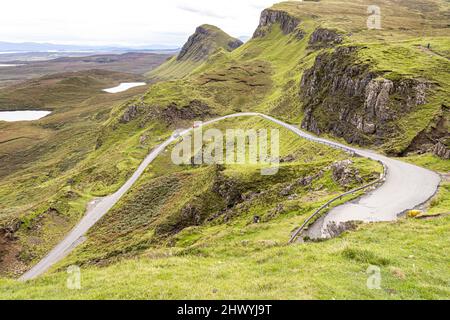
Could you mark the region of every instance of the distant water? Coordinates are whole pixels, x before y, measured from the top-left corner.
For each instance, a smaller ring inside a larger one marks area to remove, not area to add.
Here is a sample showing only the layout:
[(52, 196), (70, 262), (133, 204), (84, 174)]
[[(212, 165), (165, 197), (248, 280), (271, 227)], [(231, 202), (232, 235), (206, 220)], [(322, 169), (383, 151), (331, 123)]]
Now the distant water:
[(38, 120), (50, 114), (52, 112), (48, 111), (0, 111), (0, 121), (12, 122), (23, 121), (29, 121)]
[(111, 88), (102, 90), (108, 93), (116, 93), (123, 92), (134, 87), (143, 86), (147, 84), (144, 82), (136, 82), (132, 83), (122, 83), (118, 86)]
[(0, 67), (15, 67), (20, 66), (23, 64), (0, 64)]

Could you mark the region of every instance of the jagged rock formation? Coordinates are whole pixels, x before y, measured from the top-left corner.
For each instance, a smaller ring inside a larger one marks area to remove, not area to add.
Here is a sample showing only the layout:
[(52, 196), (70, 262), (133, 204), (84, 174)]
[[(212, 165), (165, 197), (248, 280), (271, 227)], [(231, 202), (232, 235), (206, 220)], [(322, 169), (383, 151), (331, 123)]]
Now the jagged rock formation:
[(313, 47), (326, 47), (333, 46), (337, 44), (340, 44), (343, 40), (343, 36), (334, 30), (327, 29), (323, 28), (317, 28), (312, 34), (309, 41), (309, 45)]
[(195, 196), (180, 209), (167, 219), (157, 225), (155, 231), (157, 235), (162, 237), (175, 234), (188, 227), (201, 225), (206, 221), (212, 221), (221, 216), (225, 215), (228, 210), (243, 202), (242, 187), (239, 183), (231, 178), (227, 177), (222, 174), (223, 167), (219, 166), (215, 166), (215, 171), (211, 178), (212, 178), (211, 184), (205, 194)]
[(447, 106), (443, 105), (443, 114), (439, 115), (432, 121), (432, 125), (428, 128), (417, 135), (413, 140), (411, 144), (404, 153), (406, 155), (410, 153), (415, 153), (422, 154), (430, 152), (444, 159), (449, 159), (450, 153), (450, 139), (448, 119), (450, 119)]
[(188, 105), (184, 106), (185, 105), (179, 106), (177, 104), (173, 103), (163, 108), (158, 108), (148, 115), (152, 119), (162, 120), (168, 124), (175, 124), (181, 120), (185, 120), (204, 119), (207, 117), (215, 115), (207, 104), (199, 100), (191, 100)]
[[(258, 27), (254, 33), (253, 38), (260, 38), (265, 36), (271, 29), (272, 25), (279, 23), (281, 29), (285, 35), (292, 33), (296, 29), (300, 22), (300, 20), (294, 17), (290, 16), (287, 12), (283, 11), (279, 11), (271, 9), (267, 9), (262, 12), (260, 19), (260, 22)], [(298, 34), (303, 36), (303, 33)]]
[(130, 105), (125, 111), (120, 119), (120, 122), (124, 124), (128, 123), (133, 120), (138, 116), (139, 110), (139, 105)]
[(343, 160), (345, 161), (335, 162), (331, 167), (333, 180), (343, 187), (346, 187), (350, 185), (355, 182), (362, 183), (363, 181), (357, 169), (350, 167), (354, 163), (350, 160)]
[(359, 223), (354, 221), (350, 221), (348, 222), (341, 223), (337, 224), (336, 222), (329, 223), (326, 227), (323, 233), (327, 236), (326, 237), (331, 239), (339, 236), (344, 233), (344, 232), (357, 230), (358, 226)]
[(301, 82), (301, 95), (304, 100), (304, 106), (305, 116), (302, 127), (318, 134), (328, 132), (343, 138), (349, 143), (367, 144), (372, 143), (380, 145), (400, 132), (394, 122), (417, 107), (426, 103), (427, 90), (432, 86), (428, 83), (423, 81), (411, 79), (399, 79), (394, 81), (382, 78), (382, 73), (373, 72), (367, 64), (358, 63), (355, 56), (358, 47), (338, 47), (334, 52), (320, 54), (317, 58), (313, 67), (305, 72)]
[(436, 144), (433, 150), (434, 154), (443, 159), (448, 160), (450, 159), (450, 138), (448, 138), (440, 141)]
[(180, 106), (175, 103), (172, 103), (164, 107), (153, 106), (146, 105), (145, 103), (135, 104), (128, 106), (120, 118), (119, 123), (125, 124), (142, 116), (141, 122), (141, 126), (143, 126), (150, 120), (161, 120), (170, 125), (175, 124), (180, 121), (185, 120), (202, 119), (208, 116), (212, 116), (213, 114), (209, 106), (205, 103), (199, 100), (194, 99), (188, 103), (190, 104)]
[(220, 48), (222, 48), (228, 51), (232, 51), (244, 44), (241, 40), (231, 37), (220, 29), (214, 26), (208, 25), (203, 25), (198, 27), (193, 35), (188, 40), (182, 48), (177, 58), (177, 61), (184, 61), (188, 60), (195, 61), (201, 61), (206, 60), (209, 56)]

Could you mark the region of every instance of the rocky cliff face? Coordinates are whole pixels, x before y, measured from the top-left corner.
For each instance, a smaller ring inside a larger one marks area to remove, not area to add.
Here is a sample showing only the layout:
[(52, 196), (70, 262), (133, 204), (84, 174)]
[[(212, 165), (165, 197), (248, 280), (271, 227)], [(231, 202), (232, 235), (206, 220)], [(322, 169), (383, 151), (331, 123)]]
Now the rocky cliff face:
[(188, 40), (182, 48), (177, 58), (178, 61), (192, 60), (193, 61), (201, 61), (207, 59), (210, 54), (214, 53), (217, 49), (221, 47), (228, 51), (232, 51), (242, 45), (243, 42), (226, 34), (226, 33), (216, 27), (208, 25), (202, 25), (197, 28), (195, 32)]
[(363, 145), (374, 143), (380, 145), (400, 132), (396, 126), (395, 121), (419, 106), (426, 103), (426, 97), (430, 84), (419, 80), (409, 79), (401, 79), (394, 81), (383, 78), (381, 73), (373, 72), (367, 64), (358, 63), (354, 57), (358, 47), (338, 47), (334, 52), (320, 54), (317, 58), (313, 67), (305, 72), (301, 84), (301, 95), (304, 100), (305, 117), (301, 127), (319, 134), (328, 133), (344, 138), (348, 143), (355, 143)]
[(337, 44), (340, 44), (343, 40), (343, 36), (334, 30), (327, 29), (321, 28), (317, 28), (312, 34), (309, 41), (309, 45), (312, 47), (328, 47), (333, 46)]
[(450, 160), (450, 138), (445, 138), (441, 140), (434, 146), (433, 151), (434, 154), (439, 157), (446, 160)]
[(267, 9), (262, 12), (259, 25), (254, 34), (252, 38), (260, 38), (265, 36), (270, 30), (272, 26), (277, 23), (280, 25), (281, 29), (285, 35), (292, 33), (296, 29), (300, 22), (300, 20), (291, 16), (285, 11), (280, 11), (269, 9)]
[(431, 152), (443, 159), (450, 159), (450, 128), (449, 124), (450, 114), (449, 106), (442, 105), (443, 113), (434, 119), (431, 126), (417, 135), (413, 140), (410, 146), (405, 150), (404, 154), (415, 153), (421, 154)]

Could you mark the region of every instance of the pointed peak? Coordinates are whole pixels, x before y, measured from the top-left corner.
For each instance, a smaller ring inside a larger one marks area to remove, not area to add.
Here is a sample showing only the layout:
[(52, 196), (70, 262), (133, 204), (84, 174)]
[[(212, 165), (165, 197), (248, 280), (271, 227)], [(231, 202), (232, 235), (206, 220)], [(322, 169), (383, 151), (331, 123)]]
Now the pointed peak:
[(227, 51), (232, 51), (242, 45), (242, 41), (229, 35), (219, 28), (212, 25), (204, 24), (198, 27), (197, 26), (195, 33), (191, 35), (181, 50), (177, 58), (178, 61), (190, 60), (197, 61), (202, 61), (207, 59), (212, 54), (221, 48)]

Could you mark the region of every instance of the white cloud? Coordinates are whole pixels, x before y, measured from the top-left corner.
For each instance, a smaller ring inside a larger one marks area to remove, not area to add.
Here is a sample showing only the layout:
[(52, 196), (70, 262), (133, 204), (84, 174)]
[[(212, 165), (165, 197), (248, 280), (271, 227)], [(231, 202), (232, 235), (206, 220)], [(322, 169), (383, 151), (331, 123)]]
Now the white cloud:
[(259, 15), (262, 9), (271, 5), (277, 1), (271, 0), (155, 0), (69, 0), (65, 1), (45, 0), (17, 0), (13, 1), (2, 1), (0, 8), (0, 41), (10, 41), (14, 42), (31, 41), (82, 44), (114, 44), (133, 45), (160, 44), (180, 46), (198, 25), (205, 23), (216, 25), (234, 36), (251, 35), (258, 23)]

